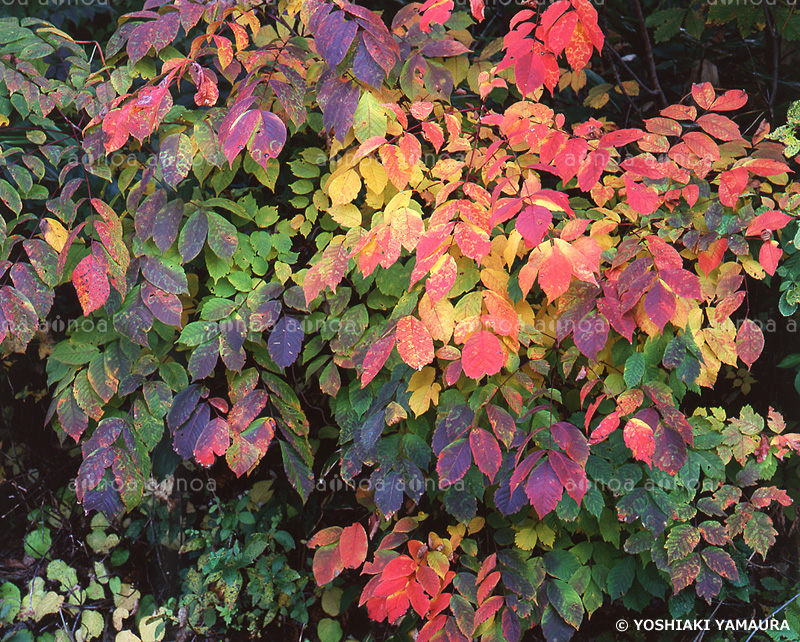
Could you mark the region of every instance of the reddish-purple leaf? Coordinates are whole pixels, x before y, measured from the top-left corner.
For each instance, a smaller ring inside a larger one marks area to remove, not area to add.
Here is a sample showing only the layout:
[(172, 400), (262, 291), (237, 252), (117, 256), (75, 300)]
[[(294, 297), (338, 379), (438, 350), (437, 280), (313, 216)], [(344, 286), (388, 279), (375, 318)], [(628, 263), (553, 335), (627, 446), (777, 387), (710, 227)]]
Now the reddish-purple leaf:
[(690, 272), (679, 268), (662, 269), (659, 274), (664, 283), (666, 283), (675, 294), (682, 298), (701, 299), (701, 290), (700, 281), (698, 277)]
[(677, 431), (663, 424), (659, 424), (654, 433), (655, 445), (653, 457), (653, 462), (658, 468), (671, 475), (676, 475), (685, 462), (687, 456), (686, 445), (684, 439)]
[(440, 486), (443, 487), (449, 486), (463, 478), (472, 462), (472, 458), (469, 439), (463, 438), (455, 441), (442, 450), (438, 458), (437, 469), (440, 479)]
[(177, 326), (181, 326), (181, 321), (182, 305), (179, 298), (174, 294), (168, 293), (148, 283), (144, 283), (141, 289), (141, 298), (144, 303), (157, 319), (168, 325)]
[(676, 299), (674, 294), (665, 288), (660, 279), (651, 288), (645, 297), (644, 302), (644, 309), (650, 319), (662, 332), (667, 322), (672, 318), (676, 308)]
[(314, 41), (318, 52), (327, 63), (330, 68), (335, 69), (343, 60), (357, 33), (357, 25), (355, 21), (345, 21), (345, 11), (335, 10), (320, 22), (319, 26), (315, 33)]
[(536, 511), (540, 519), (555, 509), (563, 494), (564, 488), (549, 460), (545, 460), (529, 474), (525, 489), (529, 500)]
[(484, 429), (476, 428), (470, 432), (469, 440), (475, 462), (480, 470), (489, 477), (490, 482), (493, 482), (502, 463), (502, 455), (499, 444), (493, 435)]
[(568, 456), (581, 466), (585, 465), (589, 455), (589, 443), (586, 437), (578, 428), (571, 424), (566, 422), (557, 422), (549, 428), (557, 444), (566, 451)]
[(573, 338), (576, 346), (581, 353), (593, 361), (596, 360), (597, 355), (604, 347), (608, 338), (609, 326), (605, 317), (598, 315), (596, 311), (592, 311), (575, 325), (573, 332)]
[(569, 496), (573, 498), (579, 506), (588, 489), (588, 480), (584, 469), (576, 462), (557, 451), (550, 451), (548, 460), (553, 470)]

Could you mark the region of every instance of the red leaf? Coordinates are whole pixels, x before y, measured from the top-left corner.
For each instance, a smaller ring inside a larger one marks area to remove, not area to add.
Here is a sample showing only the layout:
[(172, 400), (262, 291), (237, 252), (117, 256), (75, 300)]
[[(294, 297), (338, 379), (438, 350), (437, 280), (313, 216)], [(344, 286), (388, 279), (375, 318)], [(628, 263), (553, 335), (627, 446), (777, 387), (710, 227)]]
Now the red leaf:
[(635, 458), (651, 465), (652, 457), (655, 447), (655, 442), (652, 429), (647, 423), (640, 419), (632, 418), (626, 424), (623, 434), (625, 443), (631, 450)]
[(699, 197), (699, 186), (694, 184), (685, 186), (682, 190), (683, 195), (688, 204), (689, 204), (692, 208), (697, 201)]
[(627, 173), (624, 178), (628, 202), (635, 211), (643, 215), (649, 215), (658, 208), (658, 195), (653, 189), (634, 181)]
[(762, 176), (773, 176), (788, 172), (790, 168), (783, 162), (766, 158), (750, 158), (742, 162), (741, 166), (746, 168), (753, 173)]
[(706, 82), (701, 84), (693, 84), (691, 91), (693, 98), (702, 109), (710, 109), (715, 100), (716, 95), (711, 83)]
[(733, 141), (742, 140), (738, 125), (733, 121), (727, 117), (716, 114), (706, 114), (697, 119), (697, 122), (704, 131), (718, 139), (725, 141)]
[(727, 249), (727, 239), (718, 239), (705, 251), (698, 255), (698, 264), (703, 273), (707, 275), (716, 268), (720, 264), (725, 252)]
[(745, 319), (739, 328), (736, 338), (736, 347), (739, 358), (750, 368), (760, 355), (764, 347), (764, 339), (762, 331), (756, 323), (749, 319)]
[[(552, 212), (543, 206), (537, 205), (533, 205), (525, 208), (516, 220), (515, 225), (516, 229), (526, 241), (527, 247), (536, 247), (541, 243), (552, 221)], [(513, 201), (510, 205), (517, 205)]]
[(85, 316), (101, 307), (106, 301), (110, 293), (110, 287), (107, 272), (100, 264), (94, 255), (90, 254), (83, 258), (73, 270), (72, 280), (76, 290)]
[(712, 111), (730, 111), (737, 110), (746, 105), (748, 98), (747, 94), (742, 90), (737, 89), (727, 91), (723, 95), (716, 98), (710, 108)]
[(475, 21), (481, 22), (484, 18), (485, 3), (484, 0), (470, 0), (470, 8), (472, 16), (477, 20)]
[(537, 89), (542, 86), (545, 78), (546, 70), (540, 55), (531, 50), (516, 58), (514, 67), (515, 81), (518, 88), (523, 98)]
[(356, 523), (345, 528), (342, 532), (339, 541), (339, 551), (342, 562), (345, 568), (355, 569), (362, 565), (366, 559), (367, 551), (367, 536), (364, 528), (361, 524)]
[(651, 288), (645, 297), (644, 302), (644, 309), (651, 321), (662, 331), (667, 322), (670, 320), (676, 309), (676, 302), (675, 295), (664, 287), (662, 281), (658, 280)]
[(759, 254), (759, 262), (768, 274), (773, 275), (776, 269), (783, 252), (778, 246), (778, 242), (774, 240), (771, 240), (764, 243), (761, 247)]
[(420, 370), (433, 360), (434, 354), (433, 341), (424, 323), (415, 317), (409, 315), (398, 320), (396, 332), (397, 346), (399, 353), (404, 362), (416, 370)]
[(659, 270), (674, 269), (681, 269), (684, 261), (675, 248), (667, 243), (659, 237), (654, 235), (650, 235), (646, 239), (648, 247)]
[(387, 360), (395, 344), (395, 328), (392, 328), (390, 333), (377, 339), (369, 349), (363, 361), (363, 370), (361, 378), (361, 387), (364, 388), (377, 374), (381, 369)]
[(609, 161), (610, 155), (607, 149), (600, 147), (589, 154), (585, 161), (582, 163), (577, 175), (579, 188), (584, 191), (588, 191), (593, 187), (599, 183), (599, 180)]
[(230, 445), (229, 425), (223, 418), (215, 418), (207, 424), (199, 436), (194, 448), (194, 454), (198, 463), (207, 467), (213, 464), (215, 459), (215, 455), (223, 456)]
[(604, 134), (601, 138), (598, 145), (598, 148), (607, 147), (618, 147), (623, 146), (641, 139), (644, 134), (644, 132), (639, 129), (620, 129)]
[(474, 225), (461, 221), (456, 226), (454, 236), (455, 240), (465, 257), (475, 260), (480, 265), (482, 260), (491, 250), (491, 243), (488, 233)]
[(481, 581), (480, 575), (478, 581), (479, 587), (477, 593), (477, 598), (478, 604), (482, 604), (494, 589), (500, 579), (501, 575), (500, 571), (495, 571), (486, 576), (485, 581)]
[(746, 231), (746, 236), (759, 236), (763, 230), (779, 230), (786, 226), (793, 218), (777, 210), (770, 210), (759, 215), (751, 222)]
[(746, 188), (748, 180), (748, 172), (746, 168), (742, 167), (738, 167), (733, 169), (722, 172), (720, 176), (720, 185), (719, 192), (720, 202), (725, 206), (730, 207), (734, 207), (738, 198)]
[(320, 546), (325, 546), (339, 541), (343, 528), (338, 526), (333, 526), (324, 529), (313, 536), (311, 540), (307, 542), (307, 547), (312, 548), (316, 548)]
[(431, 23), (443, 25), (449, 19), (454, 6), (453, 0), (428, 0), (418, 9), (421, 15), (420, 24), (420, 30), (425, 33), (429, 33), (431, 29)]
[(699, 278), (687, 270), (679, 269), (665, 269), (660, 272), (661, 279), (671, 288), (674, 293), (683, 298), (701, 299), (701, 287)]
[(715, 161), (719, 160), (721, 156), (718, 145), (707, 135), (697, 131), (685, 133), (682, 139), (689, 149), (701, 159), (709, 159)]
[(468, 338), (462, 351), (462, 365), (464, 373), (471, 379), (479, 380), (485, 375), (491, 376), (499, 372), (507, 360), (501, 341), (491, 332), (484, 330), (480, 330)]
[(502, 454), (498, 443), (494, 436), (484, 429), (476, 428), (471, 431), (469, 438), (470, 444), (475, 462), (480, 470), (489, 477), (490, 482), (493, 482), (496, 475), (500, 468), (502, 461)]
[(549, 460), (545, 460), (531, 472), (525, 487), (526, 493), (532, 505), (536, 511), (540, 519), (555, 509), (563, 494), (564, 489)]
[(478, 608), (475, 614), (475, 622), (476, 626), (479, 625), (494, 615), (504, 604), (504, 598), (501, 596), (492, 596)]

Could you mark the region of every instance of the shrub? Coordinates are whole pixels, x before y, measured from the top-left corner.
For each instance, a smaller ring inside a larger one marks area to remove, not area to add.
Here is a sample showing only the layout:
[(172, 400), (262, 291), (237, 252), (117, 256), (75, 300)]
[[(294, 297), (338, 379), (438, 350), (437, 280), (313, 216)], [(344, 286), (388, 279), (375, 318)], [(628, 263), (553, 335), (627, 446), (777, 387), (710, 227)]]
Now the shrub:
[[(50, 333), (71, 280), (84, 316), (61, 332), (46, 365), (53, 396), (48, 417), (62, 436), (82, 443), (76, 494), (85, 507), (113, 517), (138, 506), (156, 454), (169, 449), (206, 467), (223, 457), (237, 477), (253, 471), (271, 447), (279, 451), (286, 477), (305, 502), (313, 491), (356, 487), (369, 514), (320, 529), (311, 541), (315, 580), (324, 586), (350, 568), (373, 576), (360, 596), (372, 619), (419, 627), (417, 640), (519, 640), (522, 632), (540, 624), (547, 640), (567, 640), (608, 597), (638, 612), (674, 591), (669, 607), (676, 618), (695, 609), (689, 591), (706, 600), (749, 597), (746, 563), (776, 542), (770, 507), (790, 505), (788, 493), (771, 484), (778, 462), (799, 444), (774, 409), (685, 408), (686, 396), (714, 386), (723, 365), (751, 367), (765, 346), (758, 318), (748, 318), (746, 281), (774, 276), (800, 201), (780, 144), (769, 139), (766, 124), (747, 140), (731, 115), (748, 105), (743, 90), (716, 91), (707, 81), (639, 127), (619, 128), (604, 118), (570, 123), (559, 109), (560, 91), (586, 85), (585, 67), (605, 42), (594, 7), (584, 0), (560, 0), (541, 12), (516, 12), (505, 35), (475, 52), (470, 26), (483, 18), (483, 2), (470, 0), (471, 15), (441, 1), (407, 4), (387, 25), (376, 13), (354, 4), (283, 0), (274, 5), (154, 3), (126, 17), (103, 51), (89, 52), (64, 33), (33, 20), (0, 22), (2, 67), (8, 123), (25, 131), (6, 152), (0, 197), (13, 215), (0, 231), (11, 281), (0, 288), (0, 331), (10, 349), (24, 350), (42, 322)], [(190, 619), (215, 610), (231, 625), (244, 565), (256, 584), (266, 568), (246, 530), (238, 550), (205, 554), (190, 578), (205, 595), (190, 606)], [(311, 381), (329, 398), (337, 446), (322, 448), (331, 431), (308, 418), (317, 400)], [(195, 542), (212, 548), (225, 527), (221, 520)], [(208, 601), (206, 587), (222, 580), (222, 601)], [(28, 211), (34, 201), (45, 201), (41, 217)]]

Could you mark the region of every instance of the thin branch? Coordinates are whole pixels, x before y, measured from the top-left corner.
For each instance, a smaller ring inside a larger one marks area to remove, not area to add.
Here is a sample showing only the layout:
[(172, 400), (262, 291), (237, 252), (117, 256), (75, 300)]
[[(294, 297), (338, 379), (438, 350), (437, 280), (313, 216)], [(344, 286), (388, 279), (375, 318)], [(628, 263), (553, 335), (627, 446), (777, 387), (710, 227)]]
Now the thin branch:
[(771, 120), (774, 122), (774, 115), (775, 99), (778, 91), (779, 69), (781, 41), (780, 33), (777, 30), (773, 16), (769, 9), (765, 4), (763, 8), (766, 20), (766, 27), (765, 31), (767, 38), (768, 52), (771, 58), (772, 74), (772, 84), (771, 89), (767, 97)]
[(646, 24), (640, 0), (631, 0), (634, 8), (645, 48), (647, 61), (651, 78), (655, 91), (659, 98), (662, 108), (666, 107), (668, 103), (659, 82), (656, 66), (649, 35)]

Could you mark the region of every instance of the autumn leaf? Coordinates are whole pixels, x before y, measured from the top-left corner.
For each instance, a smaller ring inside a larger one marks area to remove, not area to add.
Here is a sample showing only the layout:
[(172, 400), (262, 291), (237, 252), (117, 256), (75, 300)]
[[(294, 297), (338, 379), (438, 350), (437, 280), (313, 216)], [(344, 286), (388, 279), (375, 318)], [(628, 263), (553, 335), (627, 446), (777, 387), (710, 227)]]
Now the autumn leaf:
[(480, 330), (468, 338), (462, 351), (462, 364), (464, 372), (469, 378), (477, 380), (486, 375), (490, 376), (498, 373), (506, 362), (506, 355), (500, 340), (491, 332), (484, 330)]
[(72, 279), (74, 285), (85, 316), (98, 309), (106, 302), (110, 293), (110, 287), (106, 269), (100, 264), (94, 255), (90, 254), (83, 258), (73, 270)]
[(416, 370), (420, 370), (434, 359), (433, 341), (424, 323), (415, 317), (410, 315), (400, 319), (397, 324), (396, 336), (398, 352), (405, 363)]

